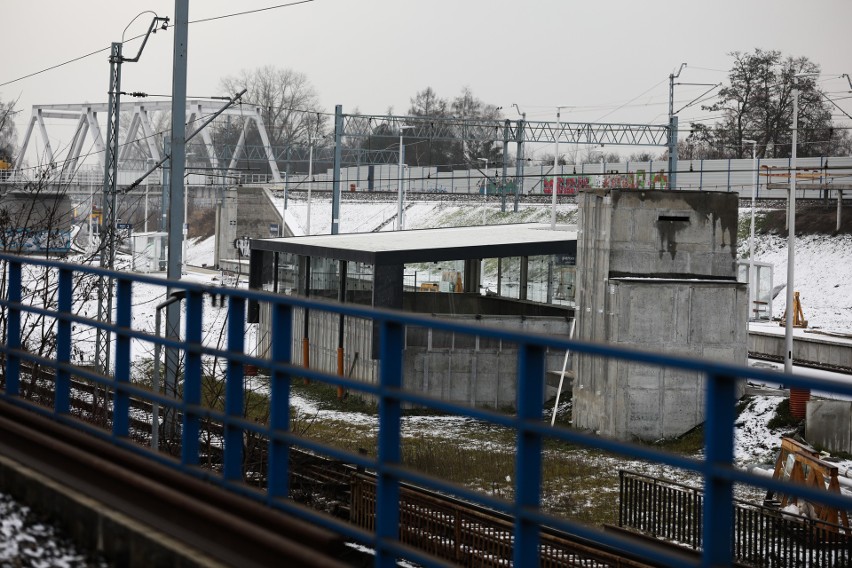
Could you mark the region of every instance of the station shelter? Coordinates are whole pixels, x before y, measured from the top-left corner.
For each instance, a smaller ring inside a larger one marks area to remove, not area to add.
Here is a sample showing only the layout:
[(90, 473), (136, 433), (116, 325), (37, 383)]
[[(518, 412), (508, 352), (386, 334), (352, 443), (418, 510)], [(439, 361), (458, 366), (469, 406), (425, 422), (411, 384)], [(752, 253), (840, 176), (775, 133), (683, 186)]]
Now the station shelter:
[[(250, 288), (424, 314), (508, 328), (568, 335), (572, 318), (577, 236), (574, 226), (531, 223), (348, 234), (252, 239), (250, 259)], [(459, 336), (429, 329), (406, 329), (404, 385), (448, 400), (504, 408), (515, 405), (517, 378), (517, 348), (481, 337)], [(293, 363), (370, 382), (378, 380), (378, 329), (371, 320), (323, 312), (294, 309), (294, 329), (303, 331), (301, 337), (294, 338)], [(272, 333), (269, 308), (261, 303), (249, 307), (249, 322), (258, 324), (257, 347), (259, 355), (268, 357)], [(561, 368), (565, 353), (548, 353), (547, 370)]]

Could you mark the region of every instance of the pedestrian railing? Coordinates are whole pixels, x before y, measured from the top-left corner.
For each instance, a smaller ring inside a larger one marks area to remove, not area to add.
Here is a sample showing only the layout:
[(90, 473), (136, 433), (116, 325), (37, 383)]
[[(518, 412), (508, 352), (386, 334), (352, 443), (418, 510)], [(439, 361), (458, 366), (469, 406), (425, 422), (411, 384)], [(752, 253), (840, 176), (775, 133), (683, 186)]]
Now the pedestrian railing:
[[(244, 289), (230, 289), (47, 260), (1, 255), (0, 293), (3, 370), (2, 399), (109, 440), (114, 444), (335, 531), (375, 550), (375, 566), (394, 566), (399, 557), (425, 566), (441, 565), (442, 559), (405, 545), (401, 539), (401, 483), (445, 493), (509, 516), (505, 539), (511, 540), (513, 566), (539, 565), (542, 527), (566, 532), (610, 550), (625, 550), (654, 564), (684, 565), (681, 553), (602, 530), (563, 515), (549, 514), (542, 479), (546, 453), (567, 450), (545, 447), (545, 440), (655, 463), (692, 472), (704, 490), (700, 510), (689, 510), (694, 532), (675, 539), (701, 544), (700, 566), (729, 566), (735, 554), (732, 537), (737, 517), (733, 493), (734, 483), (746, 483), (848, 509), (849, 499), (748, 474), (733, 465), (735, 401), (739, 379), (778, 382), (778, 373), (701, 360), (635, 351), (558, 336), (499, 329), (483, 325)], [(543, 414), (546, 349), (576, 352), (701, 373), (706, 377), (705, 448), (701, 458), (685, 457), (650, 446), (606, 438), (564, 427), (552, 427)], [(517, 411), (509, 412), (449, 402), (404, 389), (404, 336), (406, 325), (517, 344)], [(415, 406), (479, 421), (492, 430), (512, 431), (514, 466), (505, 492), (486, 492), (408, 467), (403, 458), (402, 408)], [(299, 308), (373, 320), (379, 335), (378, 382), (369, 384), (293, 364), (294, 310)], [(302, 507), (290, 498), (290, 447), (349, 463), (375, 474), (375, 518), (369, 529)], [(292, 411), (292, 384), (298, 379), (329, 385), (376, 401), (375, 446), (372, 452), (321, 441)], [(183, 312), (179, 328), (158, 337), (135, 311), (134, 296), (150, 300), (152, 288), (159, 292), (154, 304), (170, 296), (180, 298)], [(272, 320), (271, 359), (253, 356), (245, 316), (249, 302), (267, 303)], [(97, 329), (111, 340), (109, 372), (103, 374), (81, 363), (88, 357), (84, 344)], [(789, 375), (784, 380), (791, 386), (852, 394), (852, 385)], [(165, 350), (165, 390), (156, 389), (149, 369), (142, 364), (156, 345)], [(115, 313), (96, 319), (99, 281), (115, 285)], [(151, 449), (151, 432), (142, 427), (150, 420), (162, 435), (161, 445)], [(53, 392), (53, 397), (28, 397), (34, 385)], [(265, 369), (267, 378), (246, 377), (246, 369)], [(258, 395), (267, 397), (266, 414), (257, 414)], [(92, 416), (81, 417), (80, 403), (92, 405)], [(658, 521), (657, 532), (677, 520)], [(76, 387), (80, 383), (92, 386), (91, 395)], [(154, 408), (162, 409), (163, 425), (159, 425)]]
[[(805, 566), (847, 566), (852, 560), (852, 537), (846, 527), (786, 511), (734, 499), (732, 503), (733, 514), (732, 551), (733, 560), (740, 565), (779, 568)], [(704, 492), (701, 487), (694, 487), (638, 473), (620, 470), (619, 527), (632, 530), (697, 551), (702, 551), (704, 534), (702, 529), (704, 501)]]

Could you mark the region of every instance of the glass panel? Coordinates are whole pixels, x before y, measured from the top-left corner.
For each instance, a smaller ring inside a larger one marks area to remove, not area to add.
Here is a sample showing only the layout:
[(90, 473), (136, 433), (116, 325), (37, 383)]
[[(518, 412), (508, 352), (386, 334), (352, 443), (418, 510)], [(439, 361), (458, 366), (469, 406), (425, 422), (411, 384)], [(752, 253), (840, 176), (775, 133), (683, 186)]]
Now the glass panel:
[(565, 255), (542, 255), (529, 257), (528, 279), (527, 286), (527, 299), (534, 302), (564, 305), (573, 305), (576, 271), (573, 258)]
[(277, 277), (277, 292), (289, 295), (294, 294), (298, 288), (298, 256), (290, 253), (278, 253), (278, 261), (276, 279)]

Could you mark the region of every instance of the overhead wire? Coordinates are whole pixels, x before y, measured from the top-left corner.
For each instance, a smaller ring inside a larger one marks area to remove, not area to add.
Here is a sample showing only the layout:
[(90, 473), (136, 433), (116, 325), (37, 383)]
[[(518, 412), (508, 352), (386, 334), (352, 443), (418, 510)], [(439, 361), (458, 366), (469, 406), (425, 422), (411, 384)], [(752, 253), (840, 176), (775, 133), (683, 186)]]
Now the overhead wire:
[[(257, 13), (282, 8), (315, 2), (317, 0), (297, 0), (295, 1), (257, 9), (231, 13), (217, 16), (189, 21), (188, 24), (192, 24), (203, 23), (233, 17)], [(0, 87), (12, 84), (64, 66), (110, 50), (111, 46), (108, 46), (85, 54), (39, 70), (4, 82), (0, 82)], [(128, 39), (124, 43), (134, 41), (147, 35), (143, 33)]]

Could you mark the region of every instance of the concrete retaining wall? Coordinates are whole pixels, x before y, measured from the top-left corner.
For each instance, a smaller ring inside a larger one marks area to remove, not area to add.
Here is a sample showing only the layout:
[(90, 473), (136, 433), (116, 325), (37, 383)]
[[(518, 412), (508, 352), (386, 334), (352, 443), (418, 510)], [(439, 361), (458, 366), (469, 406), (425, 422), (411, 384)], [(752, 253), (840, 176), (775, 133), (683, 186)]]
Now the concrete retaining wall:
[[(852, 369), (852, 341), (838, 338), (814, 335), (806, 337), (799, 335), (794, 337), (793, 352), (793, 359), (798, 364), (828, 365), (842, 369)], [(785, 336), (767, 332), (756, 331), (752, 329), (748, 335), (748, 351), (753, 354), (765, 356), (769, 358), (783, 360), (785, 353)]]
[[(236, 238), (268, 238), (281, 235), (288, 236), (285, 231), (284, 220), (273, 203), (266, 189), (259, 187), (232, 187), (224, 190), (223, 203), (217, 211), (216, 228), (216, 245), (214, 263), (218, 267), (222, 261), (241, 258), (239, 252), (234, 245)], [(278, 234), (271, 234), (270, 225), (278, 225)]]
[[(409, 327), (406, 331), (403, 377), (405, 388), (447, 400), (497, 408), (515, 408), (516, 403), (518, 350), (516, 345), (465, 334), (446, 333), (426, 328)], [(378, 361), (371, 357), (373, 342), (376, 338), (371, 320), (347, 317), (345, 321), (344, 346), (344, 371), (354, 379), (375, 384), (378, 379)], [(337, 373), (338, 315), (324, 312), (311, 312), (309, 319), (309, 346), (310, 368), (329, 373)], [(570, 320), (564, 316), (521, 317), (517, 316), (436, 315), (436, 319), (451, 319), (534, 333), (569, 335)], [(257, 353), (268, 358), (271, 336), (269, 306), (261, 303)], [(304, 311), (297, 308), (294, 312), (294, 337), (292, 349), (292, 362), (298, 365), (304, 365), (301, 334), (304, 324)], [(548, 351), (546, 355), (546, 371), (561, 371), (565, 352)]]

